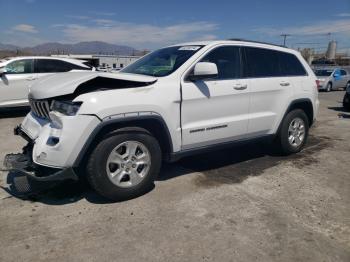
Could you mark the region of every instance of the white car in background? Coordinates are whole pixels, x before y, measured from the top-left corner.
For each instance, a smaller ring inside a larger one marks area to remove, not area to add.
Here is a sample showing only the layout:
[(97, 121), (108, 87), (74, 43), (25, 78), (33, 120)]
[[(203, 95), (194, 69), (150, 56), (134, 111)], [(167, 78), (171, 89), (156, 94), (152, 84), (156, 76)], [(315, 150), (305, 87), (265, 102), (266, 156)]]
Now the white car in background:
[(29, 106), (28, 99), (29, 87), (38, 79), (42, 77), (56, 73), (64, 72), (83, 71), (90, 71), (95, 69), (88, 65), (86, 61), (66, 58), (42, 57), (34, 57), (19, 57), (7, 58), (0, 60), (0, 108), (8, 107)]

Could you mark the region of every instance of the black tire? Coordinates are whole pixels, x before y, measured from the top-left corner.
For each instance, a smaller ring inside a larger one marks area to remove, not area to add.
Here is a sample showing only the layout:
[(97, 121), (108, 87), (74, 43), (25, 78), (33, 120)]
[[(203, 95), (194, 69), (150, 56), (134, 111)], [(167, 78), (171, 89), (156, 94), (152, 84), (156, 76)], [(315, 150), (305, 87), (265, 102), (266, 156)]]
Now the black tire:
[(349, 81), (344, 88), (344, 91), (347, 90), (348, 87), (350, 87), (350, 81)]
[[(279, 132), (276, 138), (276, 143), (277, 147), (279, 150), (283, 155), (289, 155), (301, 151), (307, 140), (309, 129), (309, 123), (308, 118), (303, 110), (299, 109), (295, 109), (295, 110), (290, 111), (284, 118), (280, 127)], [(297, 119), (297, 118), (301, 119), (304, 123), (305, 129), (305, 133), (304, 138), (302, 142), (299, 146), (292, 146), (288, 139), (289, 127), (293, 120)]]
[(332, 84), (333, 83), (329, 82), (326, 87), (326, 92), (328, 92), (332, 91)]
[[(154, 181), (159, 172), (161, 166), (162, 158), (161, 150), (158, 141), (150, 134), (145, 129), (145, 132), (115, 133), (105, 137), (95, 148), (90, 155), (87, 167), (87, 179), (92, 188), (101, 195), (113, 201), (121, 201), (131, 199), (137, 197), (146, 193), (154, 187)], [(149, 151), (151, 158), (151, 162), (149, 170), (140, 183), (134, 186), (126, 188), (117, 186), (116, 184), (112, 183), (111, 179), (108, 177), (106, 168), (109, 155), (116, 147), (126, 141), (136, 141), (142, 143)]]
[[(345, 94), (343, 100), (343, 105), (344, 109), (347, 109), (345, 110), (350, 111), (350, 96), (347, 94)], [(346, 101), (347, 100), (349, 101)]]

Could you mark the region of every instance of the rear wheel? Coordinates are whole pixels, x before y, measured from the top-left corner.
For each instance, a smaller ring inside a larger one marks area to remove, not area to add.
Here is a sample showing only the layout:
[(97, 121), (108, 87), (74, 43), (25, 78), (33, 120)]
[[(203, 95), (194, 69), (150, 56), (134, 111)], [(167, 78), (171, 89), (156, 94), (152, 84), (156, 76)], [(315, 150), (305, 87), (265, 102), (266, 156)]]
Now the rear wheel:
[(305, 144), (308, 136), (309, 126), (308, 119), (304, 111), (300, 109), (296, 109), (288, 113), (283, 120), (276, 142), (281, 152), (286, 155), (299, 152)]
[(347, 110), (349, 111), (350, 109), (350, 97), (347, 93), (344, 95), (343, 102), (343, 107)]
[(101, 195), (112, 200), (124, 200), (133, 198), (142, 195), (152, 188), (154, 180), (159, 172), (161, 164), (161, 150), (158, 141), (146, 131), (145, 133), (123, 133), (110, 136), (100, 142), (91, 154), (87, 168), (87, 178), (91, 186)]

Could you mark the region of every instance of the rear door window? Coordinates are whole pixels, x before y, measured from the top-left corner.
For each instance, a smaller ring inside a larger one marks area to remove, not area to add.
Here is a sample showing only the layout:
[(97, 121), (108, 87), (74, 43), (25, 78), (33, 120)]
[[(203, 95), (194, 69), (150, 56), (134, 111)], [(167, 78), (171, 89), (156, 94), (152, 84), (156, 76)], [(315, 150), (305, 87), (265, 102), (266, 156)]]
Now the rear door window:
[(35, 68), (35, 72), (38, 73), (50, 73), (67, 72), (72, 70), (73, 69), (70, 63), (68, 63), (64, 61), (52, 59), (36, 59)]
[(306, 75), (306, 72), (299, 60), (295, 55), (279, 51), (261, 48), (248, 47), (244, 47), (244, 77), (252, 78), (265, 77), (272, 77), (295, 76), (301, 76)]
[(347, 75), (347, 72), (345, 70), (341, 70), (341, 75)]

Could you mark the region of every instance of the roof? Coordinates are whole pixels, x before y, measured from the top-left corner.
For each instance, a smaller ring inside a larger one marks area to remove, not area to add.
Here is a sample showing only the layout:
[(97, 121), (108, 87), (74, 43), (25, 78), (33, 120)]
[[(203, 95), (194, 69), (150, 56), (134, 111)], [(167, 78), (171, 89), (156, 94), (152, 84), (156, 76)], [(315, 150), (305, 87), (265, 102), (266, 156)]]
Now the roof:
[(212, 45), (210, 46), (221, 44), (238, 44), (236, 45), (243, 44), (248, 46), (265, 47), (266, 47), (283, 51), (293, 52), (297, 52), (298, 51), (283, 46), (270, 43), (256, 41), (240, 39), (230, 39), (226, 40), (220, 40), (202, 41), (188, 42), (177, 44), (171, 46), (188, 45), (202, 45), (207, 46)]
[(6, 63), (12, 60), (27, 59), (52, 59), (64, 61), (81, 66), (87, 67), (85, 66), (88, 66), (83, 63), (87, 61), (81, 60), (70, 58), (65, 58), (50, 56), (19, 56), (17, 57), (8, 57), (2, 60), (6, 60), (7, 61), (2, 61), (3, 63), (6, 62)]

